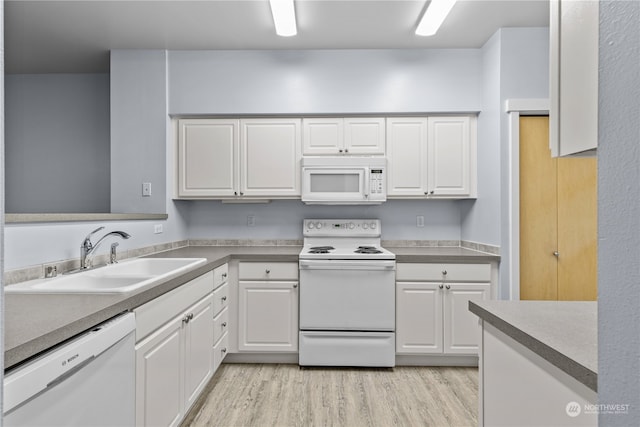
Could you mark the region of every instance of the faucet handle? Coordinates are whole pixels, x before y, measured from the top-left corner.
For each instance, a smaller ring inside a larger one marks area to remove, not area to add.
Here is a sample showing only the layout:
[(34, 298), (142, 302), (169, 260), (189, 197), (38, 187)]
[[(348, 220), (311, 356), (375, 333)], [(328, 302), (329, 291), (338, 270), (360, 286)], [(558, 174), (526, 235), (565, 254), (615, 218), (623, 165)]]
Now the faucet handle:
[(95, 234), (95, 233), (104, 229), (106, 227), (102, 226), (101, 226), (89, 233), (85, 238), (82, 245), (88, 249), (90, 249), (92, 246), (90, 239), (91, 235)]

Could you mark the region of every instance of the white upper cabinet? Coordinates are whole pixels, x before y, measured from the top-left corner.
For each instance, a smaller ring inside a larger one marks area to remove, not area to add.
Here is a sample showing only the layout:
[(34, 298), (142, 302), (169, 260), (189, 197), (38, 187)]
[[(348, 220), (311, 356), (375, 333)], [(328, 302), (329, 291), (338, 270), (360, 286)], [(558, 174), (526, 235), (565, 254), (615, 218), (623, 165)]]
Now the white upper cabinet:
[(464, 116), (462, 117), (428, 117), (428, 188), (429, 196), (436, 197), (442, 196), (475, 197), (476, 188), (475, 139), (472, 143), (472, 136), (475, 138), (475, 134), (470, 131), (472, 117)]
[(301, 119), (248, 119), (244, 120), (220, 119), (180, 119), (178, 125), (177, 198), (243, 199), (260, 198), (295, 198), (300, 196)]
[(550, 131), (549, 140), (551, 152), (553, 157), (575, 154), (597, 149), (598, 102), (599, 2), (593, 1), (550, 0)]
[(238, 154), (239, 146), (239, 120), (211, 119), (179, 119), (177, 191), (179, 197), (200, 197), (217, 196), (228, 197), (233, 196), (236, 191)]
[(388, 192), (389, 198), (476, 198), (476, 118), (472, 116), (455, 116), (437, 117), (387, 118)]
[(388, 169), (388, 196), (424, 197), (427, 193), (427, 117), (412, 117), (408, 118), (387, 118), (387, 147)]
[(300, 146), (301, 140), (300, 132), (301, 124), (301, 119), (247, 119), (241, 121), (241, 148), (240, 152), (241, 162), (240, 196), (277, 197), (300, 197), (300, 182), (301, 160)]
[(353, 118), (303, 118), (303, 155), (385, 155), (385, 119), (377, 117), (355, 117)]

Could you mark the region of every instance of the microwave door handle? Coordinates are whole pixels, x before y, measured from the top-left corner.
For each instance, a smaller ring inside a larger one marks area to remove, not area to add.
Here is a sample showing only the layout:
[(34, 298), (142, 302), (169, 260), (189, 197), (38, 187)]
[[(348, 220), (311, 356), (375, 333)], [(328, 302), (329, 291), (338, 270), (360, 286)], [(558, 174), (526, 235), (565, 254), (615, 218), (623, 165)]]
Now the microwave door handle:
[(370, 191), (370, 171), (366, 167), (363, 174), (364, 184), (364, 199), (368, 199)]

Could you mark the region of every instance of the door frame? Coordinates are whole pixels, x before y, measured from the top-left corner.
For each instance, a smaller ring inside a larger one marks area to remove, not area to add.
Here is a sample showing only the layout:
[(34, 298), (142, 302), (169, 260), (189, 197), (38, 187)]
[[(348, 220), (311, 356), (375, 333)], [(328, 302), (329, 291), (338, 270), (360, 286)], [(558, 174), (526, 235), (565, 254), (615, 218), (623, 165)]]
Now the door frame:
[(520, 133), (519, 121), (521, 116), (549, 115), (549, 98), (534, 99), (506, 99), (506, 111), (508, 115), (509, 131), (509, 154), (508, 165), (509, 169), (508, 212), (507, 216), (509, 224), (507, 237), (508, 241), (510, 265), (508, 281), (509, 285), (509, 300), (520, 300), (520, 207), (519, 178), (520, 168), (519, 155)]

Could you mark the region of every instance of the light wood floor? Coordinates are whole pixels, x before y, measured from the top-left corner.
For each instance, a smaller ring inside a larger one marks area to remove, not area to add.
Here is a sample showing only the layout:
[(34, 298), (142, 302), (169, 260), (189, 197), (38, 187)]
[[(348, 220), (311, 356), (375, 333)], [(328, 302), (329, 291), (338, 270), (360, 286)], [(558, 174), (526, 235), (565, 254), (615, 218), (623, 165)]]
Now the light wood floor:
[(215, 375), (203, 405), (198, 411), (193, 411), (186, 424), (191, 427), (208, 426), (234, 427), (239, 426), (349, 426), (477, 426), (478, 386), (478, 368), (440, 367), (397, 367), (392, 369), (338, 368), (301, 368), (296, 365), (270, 364), (223, 364)]

